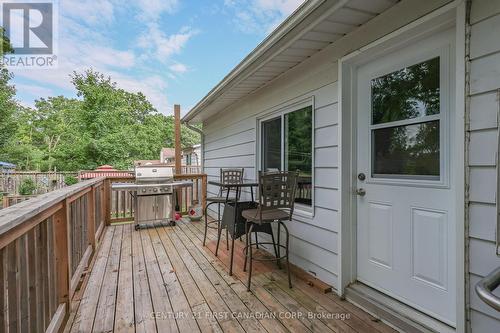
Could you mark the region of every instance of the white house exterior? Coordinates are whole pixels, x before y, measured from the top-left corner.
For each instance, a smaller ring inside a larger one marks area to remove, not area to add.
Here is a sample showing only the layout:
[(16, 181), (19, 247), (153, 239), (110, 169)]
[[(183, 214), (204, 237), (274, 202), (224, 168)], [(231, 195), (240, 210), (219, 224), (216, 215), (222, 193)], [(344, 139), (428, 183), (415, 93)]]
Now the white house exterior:
[(188, 147), (182, 149), (182, 164), (188, 166), (199, 166), (201, 163), (200, 156), (201, 158), (201, 144), (195, 144), (194, 146)]
[[(500, 313), (479, 299), (473, 286), (500, 265), (497, 254), (498, 190), (498, 125), (500, 78), (500, 1), (490, 0), (455, 1), (443, 0), (353, 0), (333, 1), (312, 0), (306, 2), (251, 53), (183, 118), (186, 123), (203, 123), (202, 163), (210, 179), (217, 179), (220, 168), (245, 167), (245, 179), (256, 179), (258, 170), (274, 168), (285, 169), (294, 163), (309, 171), (311, 192), (297, 205), (293, 221), (287, 224), (291, 234), (291, 261), (334, 287), (336, 292), (404, 331), (411, 329), (468, 332), (500, 332)], [(302, 142), (310, 142), (312, 149), (298, 152), (293, 158), (290, 146), (298, 132)], [(393, 113), (391, 107), (403, 100), (409, 112)], [(311, 124), (297, 125), (293, 117), (310, 120)], [(303, 129), (311, 128), (310, 139)], [(311, 167), (303, 157), (308, 156), (312, 162)], [(218, 190), (209, 186), (210, 195)]]

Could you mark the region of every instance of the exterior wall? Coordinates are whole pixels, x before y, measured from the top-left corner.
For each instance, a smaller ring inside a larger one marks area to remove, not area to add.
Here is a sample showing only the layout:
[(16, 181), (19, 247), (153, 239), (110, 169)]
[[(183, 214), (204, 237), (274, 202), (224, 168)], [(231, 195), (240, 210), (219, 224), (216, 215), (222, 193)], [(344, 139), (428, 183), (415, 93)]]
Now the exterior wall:
[[(276, 84), (253, 96), (252, 100), (222, 114), (204, 124), (205, 139), (204, 146), (204, 166), (210, 180), (218, 180), (219, 168), (240, 167), (245, 168), (245, 179), (256, 179), (256, 118), (266, 115), (275, 107), (283, 106), (294, 100), (314, 96), (315, 104), (315, 206), (315, 217), (297, 211), (294, 215), (294, 222), (288, 224), (290, 234), (291, 262), (314, 274), (322, 280), (336, 287), (338, 268), (338, 239), (337, 235), (339, 223), (338, 209), (339, 205), (338, 185), (337, 108), (337, 62), (308, 65), (302, 72), (307, 74), (297, 74), (289, 77), (286, 84)], [(219, 189), (209, 186), (209, 195), (216, 195)]]
[(470, 21), (471, 25), (470, 56), (470, 111), (469, 115), (470, 125), (470, 140), (468, 144), (469, 174), (470, 179), (468, 212), (469, 218), (469, 263), (471, 323), (473, 332), (500, 332), (500, 313), (496, 311), (481, 301), (477, 296), (474, 290), (474, 285), (482, 278), (500, 265), (500, 258), (495, 255), (496, 209), (496, 186), (497, 182), (496, 165), (496, 159), (498, 155), (498, 113), (499, 103), (497, 91), (500, 87), (500, 41), (498, 37), (500, 33), (500, 2), (488, 0), (472, 0)]
[[(430, 0), (424, 2), (406, 1), (369, 22), (346, 38), (323, 50), (300, 65), (295, 67), (277, 79), (273, 83), (233, 105), (205, 121), (203, 125), (205, 135), (203, 149), (204, 169), (210, 180), (217, 180), (220, 168), (245, 167), (245, 179), (256, 179), (256, 133), (257, 119), (286, 105), (309, 97), (314, 96), (315, 128), (315, 151), (314, 217), (297, 211), (294, 215), (294, 221), (288, 224), (291, 235), (291, 261), (295, 264), (338, 289), (339, 258), (340, 198), (339, 178), (338, 79), (338, 63), (337, 59), (403, 26), (449, 2), (449, 0)], [(218, 188), (209, 186), (208, 195), (217, 195)]]

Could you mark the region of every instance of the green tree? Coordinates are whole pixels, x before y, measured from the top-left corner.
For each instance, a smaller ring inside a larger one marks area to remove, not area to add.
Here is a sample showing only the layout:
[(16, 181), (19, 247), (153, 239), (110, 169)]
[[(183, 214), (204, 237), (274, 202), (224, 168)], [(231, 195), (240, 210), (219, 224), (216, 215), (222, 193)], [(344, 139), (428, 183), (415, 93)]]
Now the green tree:
[(14, 86), (9, 83), (12, 78), (12, 74), (8, 72), (8, 70), (4, 68), (0, 68), (0, 138), (0, 152), (7, 145), (11, 138), (14, 134), (16, 130), (16, 123), (14, 120), (14, 115), (17, 108), (17, 104), (14, 98), (16, 92)]
[[(174, 120), (172, 116), (164, 116), (157, 111), (142, 93), (131, 93), (119, 88), (110, 78), (91, 70), (80, 73), (73, 73), (71, 80), (76, 89), (79, 99), (71, 99), (60, 96), (36, 100), (34, 108), (20, 107), (13, 99), (15, 92), (6, 79), (3, 91), (9, 93), (11, 104), (11, 123), (18, 124), (14, 131), (4, 147), (0, 147), (0, 155), (24, 169), (51, 170), (55, 169), (71, 171), (85, 169), (93, 169), (102, 164), (109, 164), (121, 169), (132, 168), (134, 160), (145, 159), (158, 159), (161, 147), (174, 147)], [(181, 139), (183, 147), (192, 145), (200, 141), (199, 135), (183, 126)]]
[[(13, 117), (16, 110), (17, 104), (15, 100), (15, 88), (9, 83), (12, 78), (12, 74), (7, 69), (2, 66), (0, 69), (0, 160), (2, 156), (1, 152), (8, 143), (15, 131), (16, 124), (13, 120)], [(5, 34), (4, 28), (0, 27), (1, 40), (0, 53), (0, 57), (7, 53), (11, 53), (13, 50), (11, 46), (10, 41)]]

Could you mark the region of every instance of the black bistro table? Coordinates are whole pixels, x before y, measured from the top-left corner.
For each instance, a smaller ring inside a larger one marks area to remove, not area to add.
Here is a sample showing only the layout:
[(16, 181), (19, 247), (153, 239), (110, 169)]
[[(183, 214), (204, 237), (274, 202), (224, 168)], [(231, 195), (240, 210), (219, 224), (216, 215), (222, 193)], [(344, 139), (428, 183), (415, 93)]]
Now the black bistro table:
[[(225, 183), (218, 181), (209, 181), (208, 184), (220, 187), (226, 189), (227, 192), (223, 215), (221, 222), (221, 227), (218, 231), (218, 237), (215, 255), (217, 255), (221, 234), (222, 227), (227, 227), (232, 239), (231, 245), (230, 262), (229, 275), (232, 275), (234, 248), (234, 239), (246, 234), (245, 219), (242, 217), (241, 212), (246, 209), (256, 208), (258, 204), (254, 200), (253, 188), (259, 185), (257, 181), (246, 181), (235, 183)], [(245, 188), (250, 188), (251, 197), (251, 201), (240, 201), (240, 197), (241, 191)], [(232, 190), (235, 194), (234, 198), (230, 198), (230, 193)]]

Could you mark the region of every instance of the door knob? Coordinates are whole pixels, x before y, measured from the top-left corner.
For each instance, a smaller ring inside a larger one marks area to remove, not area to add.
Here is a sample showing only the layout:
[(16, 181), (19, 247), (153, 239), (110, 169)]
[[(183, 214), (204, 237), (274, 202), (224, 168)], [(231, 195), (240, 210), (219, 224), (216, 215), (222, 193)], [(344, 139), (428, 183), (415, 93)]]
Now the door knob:
[(360, 189), (356, 189), (356, 194), (360, 196), (365, 196), (366, 194), (366, 190), (362, 188), (358, 188)]

